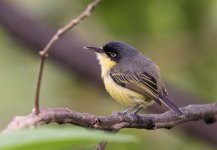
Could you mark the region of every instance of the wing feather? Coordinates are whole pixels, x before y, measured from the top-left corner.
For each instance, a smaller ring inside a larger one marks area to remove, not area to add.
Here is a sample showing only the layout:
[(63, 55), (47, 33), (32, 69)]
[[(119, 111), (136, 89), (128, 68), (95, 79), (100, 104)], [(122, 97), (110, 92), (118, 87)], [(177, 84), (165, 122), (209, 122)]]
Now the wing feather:
[(110, 73), (110, 75), (115, 82), (120, 85), (124, 87), (137, 92), (145, 95), (153, 99), (159, 104), (161, 104), (161, 103), (159, 99), (159, 91), (158, 87), (157, 82), (154, 78), (145, 72), (141, 72), (143, 73), (133, 73), (129, 74), (117, 73)]

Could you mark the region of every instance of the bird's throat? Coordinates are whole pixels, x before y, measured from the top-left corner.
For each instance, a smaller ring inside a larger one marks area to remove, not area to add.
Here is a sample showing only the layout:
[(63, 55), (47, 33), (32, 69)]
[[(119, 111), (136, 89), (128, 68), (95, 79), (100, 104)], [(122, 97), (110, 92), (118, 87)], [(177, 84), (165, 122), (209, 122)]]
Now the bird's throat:
[(101, 77), (103, 78), (108, 75), (110, 71), (116, 64), (116, 62), (112, 60), (105, 54), (98, 54), (97, 52), (97, 58), (99, 61), (99, 63), (101, 67)]

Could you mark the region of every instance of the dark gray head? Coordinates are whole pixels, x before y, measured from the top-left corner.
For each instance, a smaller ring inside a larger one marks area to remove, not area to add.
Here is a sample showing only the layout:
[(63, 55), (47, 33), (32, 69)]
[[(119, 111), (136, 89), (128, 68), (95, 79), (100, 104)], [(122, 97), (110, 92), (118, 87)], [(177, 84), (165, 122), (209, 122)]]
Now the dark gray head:
[(94, 50), (95, 52), (99, 53), (103, 53), (107, 55), (110, 59), (116, 62), (118, 62), (123, 59), (127, 58), (128, 59), (132, 58), (134, 55), (138, 53), (137, 49), (126, 43), (118, 41), (112, 41), (114, 42), (110, 42), (106, 44), (101, 48), (93, 47), (85, 47), (85, 48)]

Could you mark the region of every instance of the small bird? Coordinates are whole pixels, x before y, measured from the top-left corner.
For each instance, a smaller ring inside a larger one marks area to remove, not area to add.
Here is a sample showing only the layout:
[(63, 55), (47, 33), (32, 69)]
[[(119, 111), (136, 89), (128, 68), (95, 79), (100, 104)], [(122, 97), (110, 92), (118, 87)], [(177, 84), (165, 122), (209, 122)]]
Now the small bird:
[(109, 94), (119, 103), (126, 106), (132, 106), (124, 112), (127, 112), (134, 110), (135, 114), (142, 109), (156, 102), (160, 105), (164, 104), (181, 118), (185, 117), (183, 113), (168, 99), (168, 93), (161, 79), (159, 68), (154, 62), (142, 54), (137, 49), (126, 43), (118, 41), (114, 41), (106, 44), (102, 47), (83, 47), (86, 49), (92, 50), (96, 52), (97, 58), (101, 66), (101, 76), (104, 83), (106, 89)]

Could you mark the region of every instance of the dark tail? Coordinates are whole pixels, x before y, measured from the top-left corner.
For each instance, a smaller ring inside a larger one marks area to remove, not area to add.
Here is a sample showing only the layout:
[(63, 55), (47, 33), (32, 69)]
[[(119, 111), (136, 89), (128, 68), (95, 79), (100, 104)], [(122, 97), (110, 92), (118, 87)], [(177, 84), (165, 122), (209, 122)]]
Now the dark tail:
[(185, 118), (185, 115), (171, 102), (167, 97), (162, 94), (160, 94), (159, 97), (160, 97), (160, 101), (163, 103), (170, 109), (174, 112), (181, 118)]

